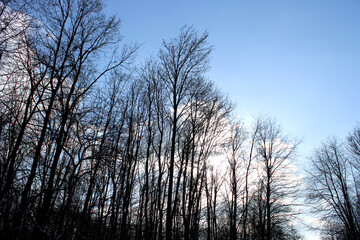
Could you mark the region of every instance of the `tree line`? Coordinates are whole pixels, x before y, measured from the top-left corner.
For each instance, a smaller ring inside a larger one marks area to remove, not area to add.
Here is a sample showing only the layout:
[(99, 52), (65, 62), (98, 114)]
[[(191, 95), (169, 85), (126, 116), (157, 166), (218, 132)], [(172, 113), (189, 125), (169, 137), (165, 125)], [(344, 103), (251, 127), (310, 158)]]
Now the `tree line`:
[[(193, 28), (185, 26), (175, 38), (164, 41), (157, 55), (138, 66), (134, 66), (133, 60), (139, 45), (122, 45), (118, 18), (105, 16), (101, 0), (25, 0), (1, 1), (0, 20), (0, 237), (6, 239), (252, 239), (301, 239), (294, 223), (298, 214), (300, 179), (295, 175), (293, 162), (300, 142), (284, 133), (276, 121), (268, 117), (257, 118), (251, 127), (245, 127), (234, 115), (232, 102), (206, 78), (212, 46), (208, 42), (208, 32), (200, 33)], [(313, 159), (314, 170), (309, 175), (316, 184), (312, 184), (311, 198), (325, 203), (319, 206), (331, 225), (328, 229), (355, 239), (359, 231), (359, 200), (357, 180), (360, 142), (359, 127), (349, 137), (348, 144), (338, 145), (334, 142), (317, 151)]]

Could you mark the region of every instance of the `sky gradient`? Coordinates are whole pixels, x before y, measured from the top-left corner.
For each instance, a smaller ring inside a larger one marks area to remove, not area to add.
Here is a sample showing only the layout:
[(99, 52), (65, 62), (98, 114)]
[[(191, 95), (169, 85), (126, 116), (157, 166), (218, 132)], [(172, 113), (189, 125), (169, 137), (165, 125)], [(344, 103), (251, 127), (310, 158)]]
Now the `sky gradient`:
[(329, 137), (334, 136), (344, 138), (360, 119), (360, 0), (335, 1), (329, 0), (240, 1), (190, 0), (175, 1), (163, 0), (141, 0), (123, 1), (107, 0), (106, 14), (117, 15), (122, 20), (121, 29), (125, 43), (136, 42), (143, 45), (138, 52), (137, 59), (141, 61), (157, 54), (163, 39), (167, 40), (178, 35), (180, 28), (185, 25), (191, 25), (200, 32), (208, 31), (210, 44), (214, 46), (210, 64), (211, 68), (207, 75), (229, 98), (237, 104), (236, 113), (238, 117), (248, 121), (254, 117), (265, 114), (274, 117), (286, 133), (304, 140), (299, 149), (298, 166), (305, 165), (314, 148), (318, 146)]

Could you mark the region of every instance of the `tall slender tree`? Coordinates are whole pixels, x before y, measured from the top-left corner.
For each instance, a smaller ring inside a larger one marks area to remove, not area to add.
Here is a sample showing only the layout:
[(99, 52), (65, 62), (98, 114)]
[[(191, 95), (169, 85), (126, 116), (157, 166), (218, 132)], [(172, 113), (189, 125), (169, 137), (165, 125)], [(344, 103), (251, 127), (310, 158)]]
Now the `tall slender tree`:
[(160, 67), (160, 79), (163, 81), (170, 98), (169, 101), (172, 114), (169, 120), (171, 128), (171, 146), (170, 151), (168, 184), (167, 197), (166, 222), (166, 240), (172, 239), (173, 230), (174, 210), (177, 206), (173, 198), (175, 165), (176, 157), (177, 140), (178, 136), (181, 118), (186, 109), (181, 107), (186, 105), (189, 100), (189, 96), (191, 93), (191, 85), (204, 74), (208, 67), (208, 60), (211, 49), (207, 42), (208, 33), (205, 33), (199, 36), (197, 32), (192, 27), (183, 27), (178, 37), (168, 42), (163, 41), (163, 48), (159, 51)]
[(265, 207), (264, 212), (265, 214), (264, 218), (265, 235), (266, 239), (269, 240), (279, 237), (284, 237), (286, 225), (296, 213), (291, 209), (297, 196), (297, 188), (298, 182), (289, 173), (291, 161), (290, 160), (295, 156), (295, 152), (300, 141), (291, 140), (286, 136), (282, 134), (282, 129), (272, 120), (268, 119), (264, 119), (259, 122), (260, 126), (256, 139), (259, 164), (262, 170), (259, 176), (261, 185), (260, 191), (264, 190), (264, 199)]

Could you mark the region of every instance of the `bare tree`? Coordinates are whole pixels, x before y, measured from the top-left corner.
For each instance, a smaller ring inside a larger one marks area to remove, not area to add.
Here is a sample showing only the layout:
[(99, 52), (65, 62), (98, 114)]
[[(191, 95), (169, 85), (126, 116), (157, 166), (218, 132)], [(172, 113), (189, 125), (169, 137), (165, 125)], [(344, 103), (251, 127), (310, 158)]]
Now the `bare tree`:
[[(80, 107), (87, 95), (97, 82), (109, 72), (124, 64), (132, 55), (137, 47), (126, 48), (123, 52), (117, 53), (116, 46), (121, 39), (118, 30), (119, 21), (115, 17), (107, 18), (102, 14), (102, 1), (63, 0), (65, 1), (40, 1), (32, 2), (26, 14), (19, 14), (15, 19), (27, 23), (34, 19), (32, 28), (21, 27), (23, 35), (13, 32), (20, 40), (22, 48), (14, 56), (18, 58), (14, 66), (14, 70), (6, 75), (11, 81), (17, 75), (22, 84), (16, 91), (23, 90), (22, 96), (19, 93), (19, 109), (13, 119), (19, 127), (9, 149), (9, 153), (6, 159), (6, 168), (2, 169), (2, 180), (0, 192), (0, 201), (14, 185), (14, 176), (19, 176), (19, 170), (14, 167), (22, 156), (20, 150), (24, 145), (24, 139), (29, 139), (27, 133), (33, 133), (31, 140), (31, 147), (26, 157), (33, 159), (29, 165), (25, 160), (22, 165), (26, 170), (21, 173), (21, 178), (26, 182), (21, 187), (21, 201), (19, 210), (19, 219), (25, 219), (22, 215), (29, 215), (35, 225), (33, 238), (46, 237), (46, 227), (49, 214), (53, 208), (58, 191), (55, 186), (63, 182), (59, 173), (69, 156), (63, 153), (69, 143), (73, 129), (77, 121)], [(102, 68), (97, 66), (96, 61), (103, 55), (110, 59)], [(29, 206), (39, 200), (39, 210), (26, 211)], [(8, 27), (2, 30), (1, 35), (10, 36), (7, 32), (12, 29)], [(7, 83), (1, 86), (7, 86), (9, 90), (18, 86)], [(6, 103), (5, 94), (1, 96), (2, 103)], [(8, 7), (4, 7), (2, 17), (7, 11)], [(14, 227), (22, 224), (15, 221)], [(38, 197), (33, 197), (36, 190)]]
[(246, 186), (246, 173), (244, 178), (243, 169), (247, 169), (243, 164), (242, 157), (243, 159), (244, 143), (245, 145), (246, 134), (245, 130), (241, 124), (236, 124), (230, 129), (230, 134), (228, 146), (228, 161), (229, 175), (227, 180), (229, 184), (229, 196), (227, 200), (228, 209), (229, 217), (229, 239), (238, 239), (238, 223), (239, 217), (243, 215), (243, 213), (240, 213), (240, 200), (244, 192), (243, 191), (244, 183)]
[(243, 207), (243, 212), (241, 220), (242, 224), (242, 239), (246, 240), (247, 238), (248, 240), (248, 231), (247, 233), (248, 225), (248, 219), (250, 204), (250, 198), (251, 200), (250, 192), (249, 187), (250, 189), (250, 176), (254, 159), (256, 158), (255, 153), (256, 142), (255, 142), (258, 132), (260, 129), (260, 119), (258, 119), (250, 135), (250, 147), (249, 149), (248, 158), (244, 158), (246, 162), (245, 165), (246, 170), (245, 173), (245, 184), (244, 188)]
[(219, 208), (219, 193), (223, 183), (223, 179), (221, 175), (220, 171), (216, 170), (215, 171), (212, 165), (207, 173), (207, 183), (205, 186), (206, 199), (207, 203), (206, 205), (207, 229), (206, 238), (207, 240), (218, 239), (218, 218), (219, 212), (218, 214)]
[(21, 44), (19, 44), (18, 40), (24, 37), (25, 33), (31, 26), (32, 21), (26, 14), (28, 8), (31, 1), (19, 0), (6, 0), (0, 2), (0, 64), (1, 62), (0, 69), (3, 69), (11, 55), (19, 51)]
[(173, 115), (170, 117), (171, 131), (171, 149), (169, 163), (168, 191), (167, 196), (166, 225), (166, 239), (168, 240), (172, 239), (173, 219), (173, 213), (176, 208), (176, 202), (173, 201), (174, 179), (175, 162), (176, 158), (175, 154), (179, 129), (179, 122), (185, 110), (180, 108), (182, 105), (186, 106), (186, 101), (188, 101), (189, 91), (192, 85), (205, 71), (208, 67), (208, 59), (211, 49), (208, 45), (207, 40), (208, 35), (206, 32), (199, 37), (197, 33), (193, 28), (184, 27), (178, 37), (168, 42), (163, 41), (163, 49), (161, 49), (159, 53), (160, 63), (160, 75), (161, 81), (163, 81), (170, 97), (170, 107)]
[[(324, 214), (323, 218), (331, 225), (326, 226), (333, 229), (333, 234), (344, 237), (347, 239), (357, 239), (360, 232), (359, 217), (359, 205), (358, 184), (357, 184), (359, 173), (357, 167), (357, 161), (354, 161), (357, 155), (358, 137), (358, 128), (355, 128), (352, 134), (349, 136), (347, 145), (334, 138), (330, 139), (319, 148), (315, 152), (311, 159), (312, 164), (309, 172), (309, 195), (312, 200), (319, 203), (315, 209)], [(353, 155), (349, 154), (348, 150), (350, 150)]]
[[(284, 227), (293, 214), (290, 209), (293, 204), (287, 197), (293, 194), (293, 184), (286, 180), (286, 172), (298, 144), (285, 137), (275, 123), (266, 119), (258, 120), (254, 129), (247, 136), (245, 128), (235, 125), (231, 128), (230, 114), (233, 107), (228, 100), (205, 76), (212, 47), (208, 43), (208, 33), (200, 34), (191, 27), (183, 27), (177, 37), (164, 42), (156, 60), (152, 60), (138, 71), (133, 71), (128, 63), (138, 46), (118, 48), (121, 39), (118, 28), (119, 20), (115, 17), (106, 18), (102, 12), (103, 4), (101, 0), (87, 0), (15, 1), (0, 2), (0, 48), (2, 55), (0, 61), (0, 225), (0, 237), (16, 239), (86, 239), (201, 239), (205, 236), (209, 239), (266, 239), (285, 238)], [(229, 173), (225, 175), (212, 167), (212, 157), (216, 154), (228, 157)], [(355, 132), (350, 139), (353, 159), (357, 159), (357, 142)], [(226, 184), (230, 191), (223, 193)], [(129, 67), (125, 71), (119, 69), (123, 66)], [(222, 201), (221, 195), (226, 195), (226, 201)]]
[(294, 157), (295, 151), (300, 141), (289, 140), (287, 136), (283, 135), (281, 129), (273, 120), (267, 119), (263, 119), (259, 121), (259, 127), (258, 134), (256, 138), (256, 147), (258, 155), (258, 161), (260, 169), (259, 175), (260, 185), (261, 186), (260, 191), (264, 190), (265, 216), (265, 234), (267, 240), (269, 240), (281, 237), (284, 233), (282, 227), (286, 227), (289, 222), (295, 214), (291, 208), (295, 203), (298, 182), (289, 174), (291, 165), (291, 159)]

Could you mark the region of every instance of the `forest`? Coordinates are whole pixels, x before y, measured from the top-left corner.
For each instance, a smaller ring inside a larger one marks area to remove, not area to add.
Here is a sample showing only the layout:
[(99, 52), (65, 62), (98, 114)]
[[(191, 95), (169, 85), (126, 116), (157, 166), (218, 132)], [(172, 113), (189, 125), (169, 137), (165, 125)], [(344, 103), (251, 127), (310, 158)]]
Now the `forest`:
[(164, 40), (156, 55), (135, 65), (136, 53), (140, 45), (122, 43), (119, 18), (106, 16), (103, 11), (103, 0), (5, 0), (0, 3), (0, 239), (60, 240), (65, 239), (205, 239), (210, 240), (233, 239), (250, 240), (303, 239), (297, 224), (302, 204), (308, 204), (321, 218), (319, 229), (323, 231), (323, 239), (360, 239), (360, 125), (354, 126), (346, 139), (330, 138), (321, 143), (310, 158), (311, 166), (305, 178), (299, 176), (293, 163), (297, 156), (301, 140), (285, 133), (273, 117), (265, 116), (257, 117), (249, 128), (233, 112), (235, 104), (206, 77), (213, 46), (208, 42), (208, 34), (187, 26), (181, 28), (178, 35)]

